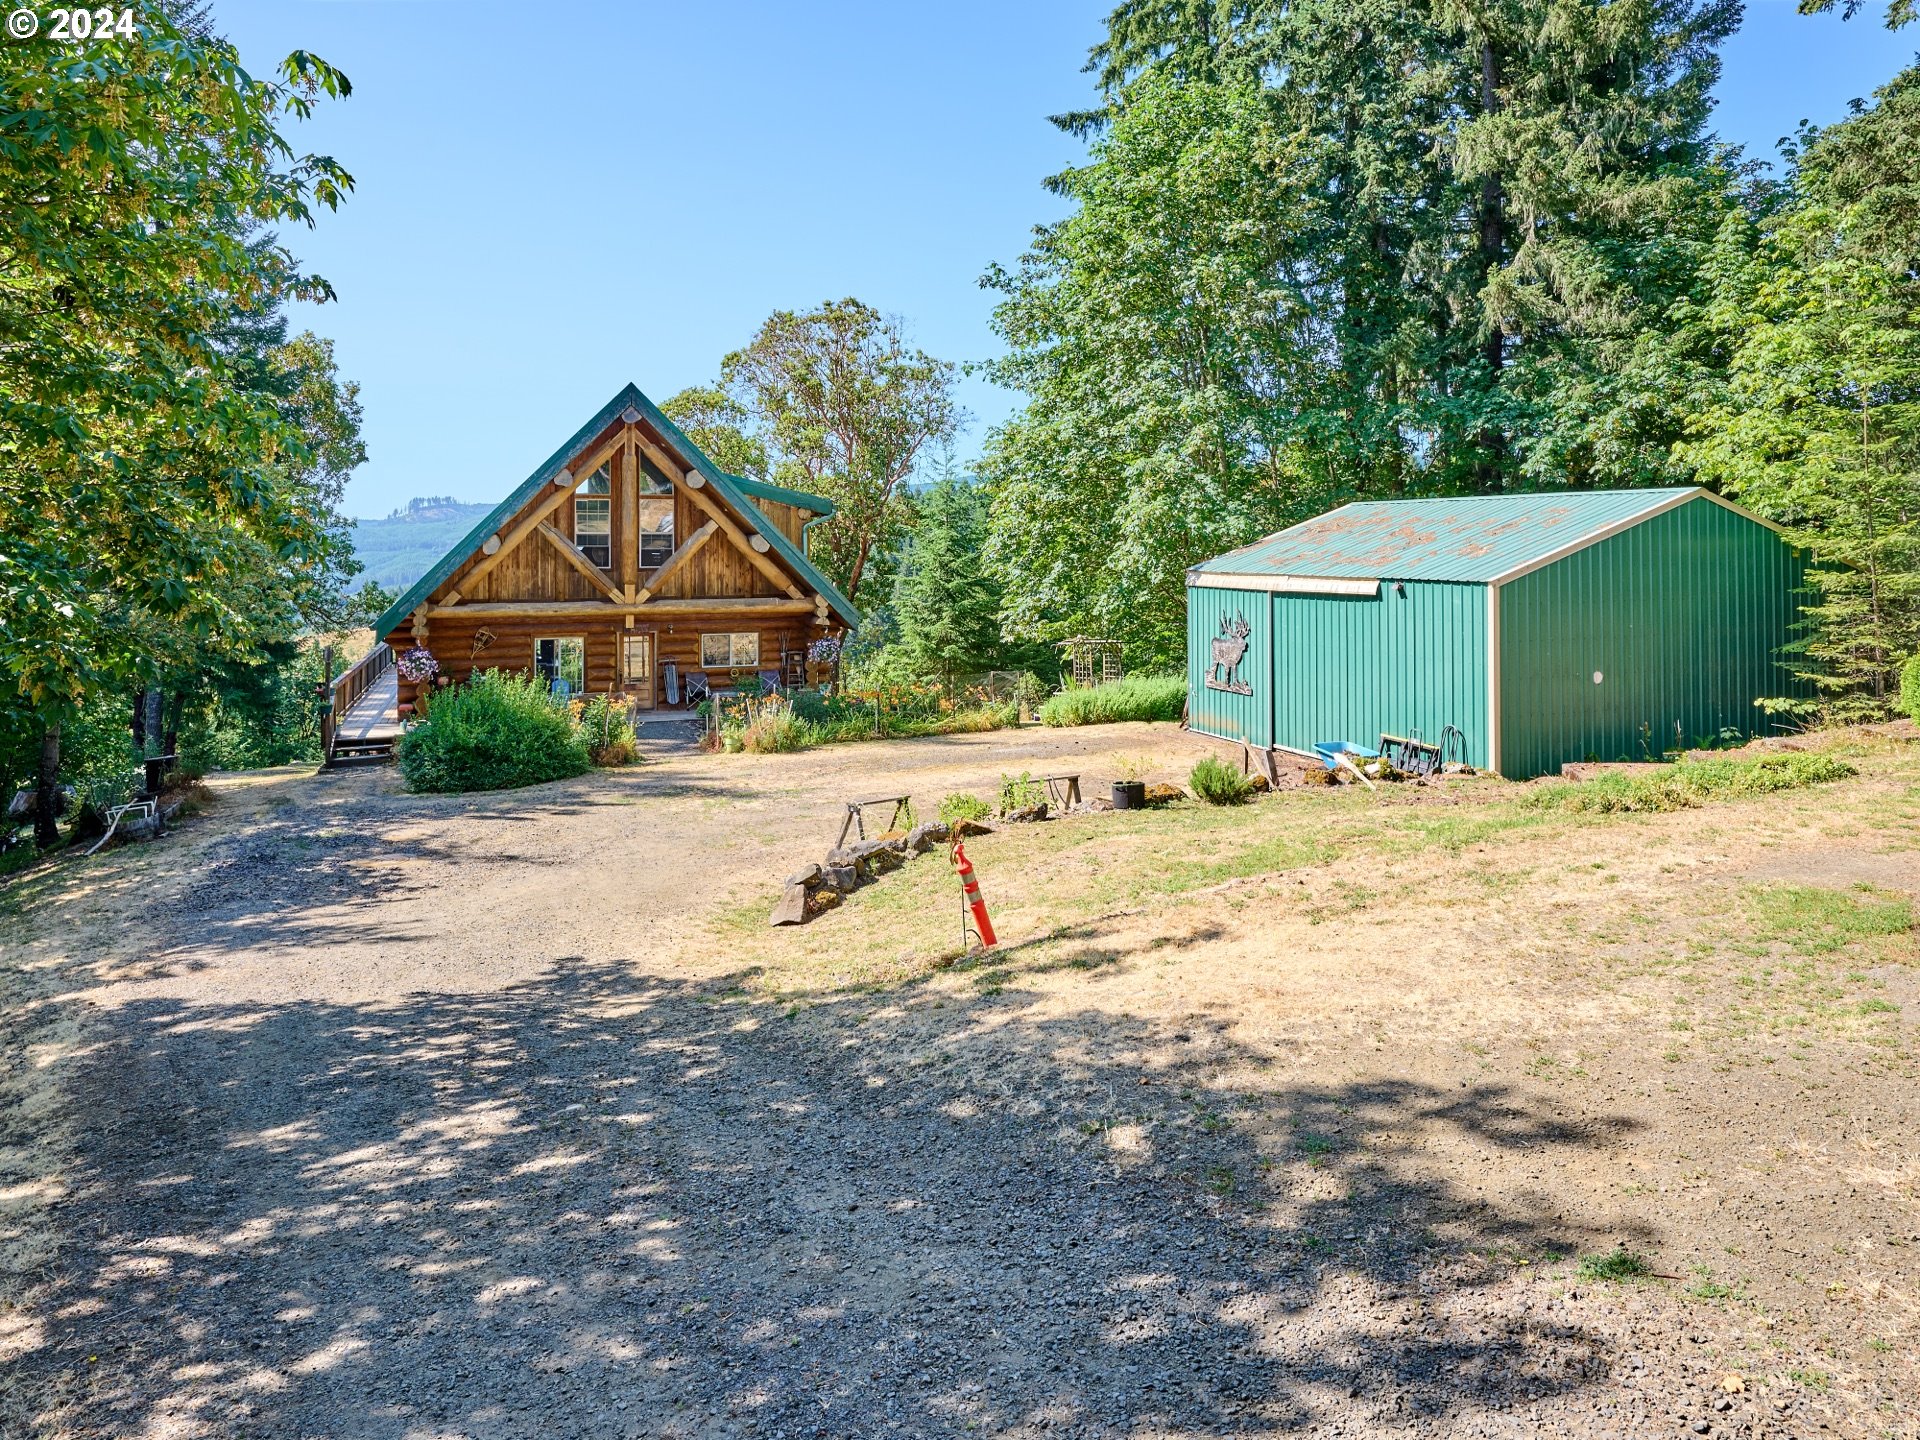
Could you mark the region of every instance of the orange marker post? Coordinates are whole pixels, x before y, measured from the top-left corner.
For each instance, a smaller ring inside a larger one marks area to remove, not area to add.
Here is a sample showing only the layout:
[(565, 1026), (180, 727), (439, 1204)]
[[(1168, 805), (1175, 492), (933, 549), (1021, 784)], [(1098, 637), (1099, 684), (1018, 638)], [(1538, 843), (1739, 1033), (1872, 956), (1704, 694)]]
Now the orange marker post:
[(983, 948), (992, 948), (998, 943), (972, 865), (966, 856), (963, 845), (957, 842), (953, 846), (952, 862), (961, 880), (963, 904), (971, 913), (973, 925)]

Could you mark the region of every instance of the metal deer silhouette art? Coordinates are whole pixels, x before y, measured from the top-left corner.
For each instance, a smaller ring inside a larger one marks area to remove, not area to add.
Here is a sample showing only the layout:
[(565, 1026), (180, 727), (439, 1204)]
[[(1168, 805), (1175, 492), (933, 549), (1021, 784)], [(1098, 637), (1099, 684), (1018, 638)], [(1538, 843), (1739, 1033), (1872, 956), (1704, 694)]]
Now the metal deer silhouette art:
[(1211, 662), (1204, 680), (1207, 688), (1240, 695), (1251, 695), (1251, 684), (1237, 677), (1237, 671), (1247, 650), (1251, 627), (1243, 614), (1237, 613), (1232, 618), (1222, 617), (1219, 635), (1211, 638)]

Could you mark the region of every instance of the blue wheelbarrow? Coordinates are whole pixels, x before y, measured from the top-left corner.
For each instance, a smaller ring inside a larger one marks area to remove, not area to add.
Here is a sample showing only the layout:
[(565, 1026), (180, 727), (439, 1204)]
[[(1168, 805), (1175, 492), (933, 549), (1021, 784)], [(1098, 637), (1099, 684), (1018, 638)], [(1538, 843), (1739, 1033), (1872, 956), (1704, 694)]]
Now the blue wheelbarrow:
[(1338, 756), (1345, 755), (1357, 766), (1363, 762), (1379, 758), (1381, 751), (1349, 741), (1315, 742), (1313, 749), (1330, 771), (1339, 768)]

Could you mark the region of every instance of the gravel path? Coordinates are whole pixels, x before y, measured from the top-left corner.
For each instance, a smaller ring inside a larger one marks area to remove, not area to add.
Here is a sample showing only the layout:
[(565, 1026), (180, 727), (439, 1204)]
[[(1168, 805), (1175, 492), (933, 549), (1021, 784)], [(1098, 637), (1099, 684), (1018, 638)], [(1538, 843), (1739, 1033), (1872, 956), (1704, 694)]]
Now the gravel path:
[[(930, 790), (992, 779), (1010, 742), (861, 747), (821, 774), (769, 761), (755, 791), (712, 757), (676, 757), (619, 786), (587, 782), (510, 800), (416, 801), (367, 776), (251, 782), (167, 847), (141, 847), (51, 900), (14, 976), (52, 1008), (85, 1011), (85, 1035), (58, 1048), (68, 1196), (51, 1210), (62, 1245), (8, 1323), (31, 1334), (0, 1390), (0, 1434), (56, 1437), (197, 1437), (948, 1436), (1913, 1434), (1911, 1412), (1859, 1425), (1812, 1390), (1725, 1384), (1763, 1339), (1737, 1311), (1701, 1312), (1655, 1290), (1539, 1283), (1495, 1252), (1576, 1254), (1646, 1237), (1601, 1232), (1536, 1195), (1423, 1165), (1426, 1148), (1458, 1142), (1540, 1165), (1603, 1164), (1632, 1119), (1608, 1110), (1568, 1117), (1503, 1084), (1378, 1068), (1374, 1078), (1294, 1077), (1214, 1115), (1203, 1087), (1226, 1068), (1271, 1062), (1164, 1017), (1059, 1014), (1000, 995), (841, 996), (792, 1012), (742, 998), (743, 965), (658, 944), (693, 873), (718, 892), (818, 847), (803, 830), (849, 786), (906, 773)], [(1363, 1157), (1331, 1176), (1305, 1157), (1285, 1225), (1221, 1180), (1272, 1165), (1253, 1138), (1285, 1125)], [(1152, 1121), (1155, 1144), (1130, 1151), (1081, 1117), (1121, 1111)], [(82, 953), (70, 941), (112, 923), (119, 945)], [(1058, 758), (1059, 737), (1029, 738), (1031, 769)], [(1128, 753), (1180, 744), (1163, 733), (1119, 737)]]

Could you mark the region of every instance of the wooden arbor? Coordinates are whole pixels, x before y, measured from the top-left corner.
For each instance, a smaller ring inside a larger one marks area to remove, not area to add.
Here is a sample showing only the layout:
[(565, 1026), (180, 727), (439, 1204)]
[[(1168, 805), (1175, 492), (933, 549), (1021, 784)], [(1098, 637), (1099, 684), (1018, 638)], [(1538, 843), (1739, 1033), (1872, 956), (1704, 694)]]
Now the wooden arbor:
[(1123, 674), (1121, 659), (1122, 648), (1120, 642), (1084, 636), (1075, 636), (1058, 643), (1063, 651), (1063, 662), (1072, 688), (1086, 688), (1119, 680)]

